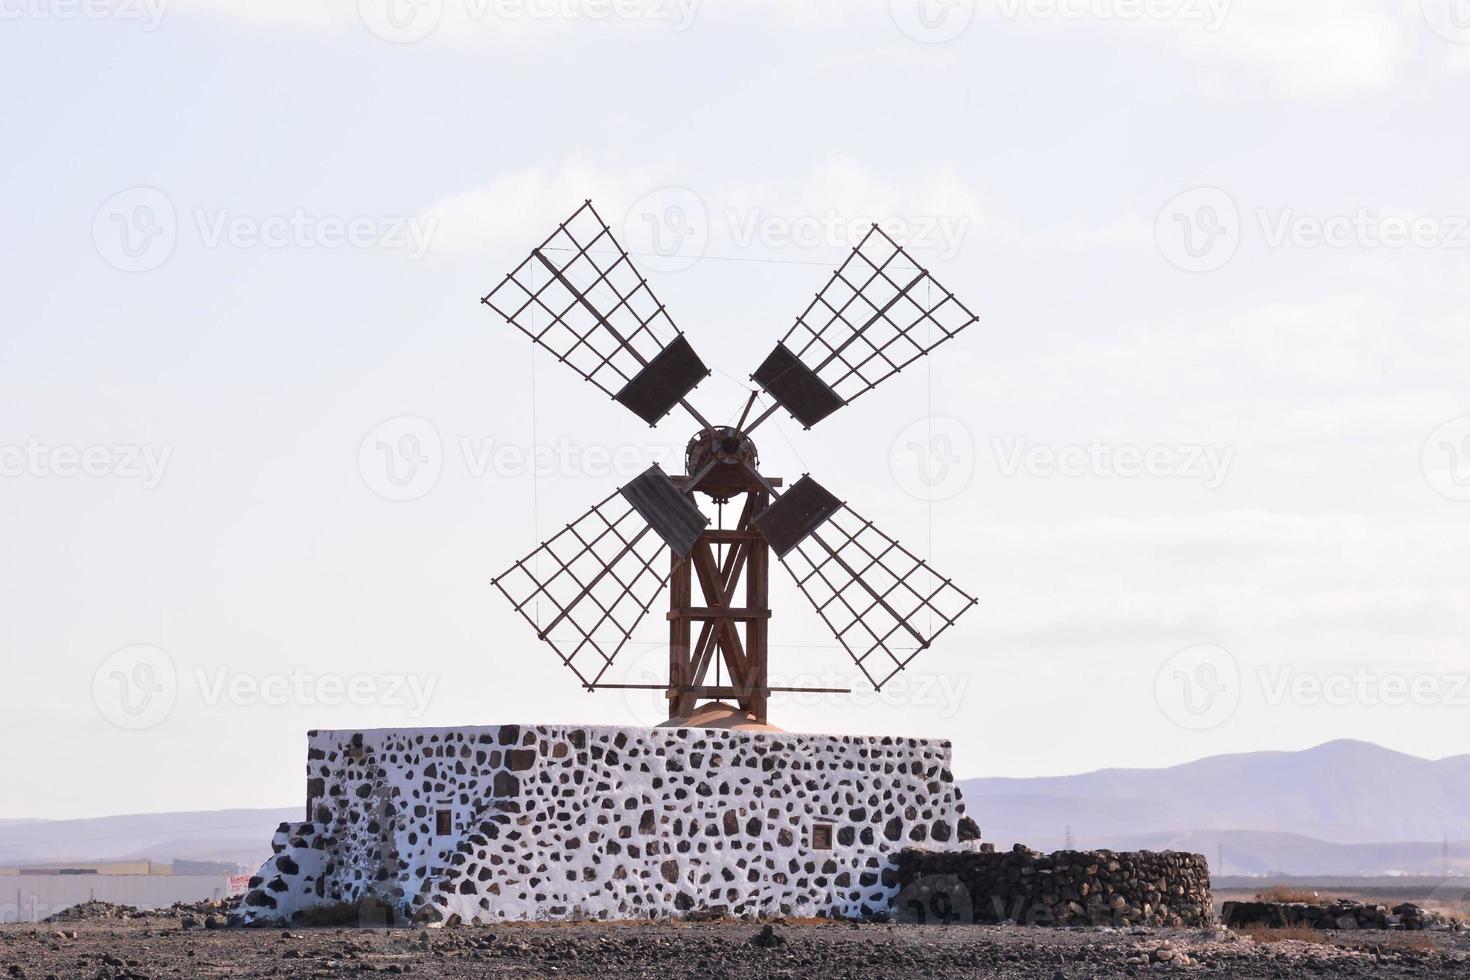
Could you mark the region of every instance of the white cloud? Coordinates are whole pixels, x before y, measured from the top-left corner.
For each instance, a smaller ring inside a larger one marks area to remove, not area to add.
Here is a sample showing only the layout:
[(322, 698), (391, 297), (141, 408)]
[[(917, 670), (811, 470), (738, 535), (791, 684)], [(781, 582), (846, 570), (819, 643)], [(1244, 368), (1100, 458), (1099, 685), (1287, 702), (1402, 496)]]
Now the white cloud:
[(1176, 37), (1189, 54), (1218, 61), (1222, 68), (1246, 68), (1268, 80), (1282, 94), (1304, 97), (1353, 93), (1385, 88), (1391, 84), (1413, 56), (1414, 38), (1422, 26), (1404, 5), (1383, 0), (1258, 0), (1236, 3), (1222, 29), (1216, 33), (1182, 32)]
[[(1470, 543), (1470, 530), (1457, 523), (1384, 521), (1362, 514), (1338, 515), (1237, 510), (1186, 516), (1095, 518), (1069, 522), (982, 522), (968, 529), (987, 554), (1025, 555), (1025, 565), (1007, 565), (1004, 579), (986, 584), (983, 563), (967, 573), (978, 591), (989, 597), (984, 629), (1044, 643), (1103, 642), (1215, 642), (1228, 635), (1263, 639), (1282, 633), (1343, 635), (1361, 631), (1364, 647), (1390, 640), (1444, 636), (1467, 610), (1466, 588), (1470, 583), (1461, 557)], [(1032, 588), (1014, 589), (1011, 581), (1033, 579), (1032, 568), (1065, 569), (1055, 587), (1038, 594)]]
[(419, 217), (438, 222), (433, 252), (438, 255), (490, 255), (504, 250), (527, 251), (544, 239), (586, 199), (591, 199), (605, 221), (617, 232), (630, 204), (647, 194), (678, 179), (673, 167), (620, 167), (573, 157), (554, 169), (536, 167), (497, 174), (481, 187), (453, 195), (435, 204)]
[(879, 174), (851, 156), (832, 155), (814, 162), (804, 175), (783, 181), (753, 181), (698, 185), (688, 181), (678, 164), (618, 167), (574, 157), (554, 169), (534, 168), (495, 175), (485, 186), (450, 196), (419, 217), (437, 221), (436, 254), (484, 254), (510, 245), (522, 250), (541, 240), (583, 200), (590, 197), (624, 246), (636, 254), (648, 250), (641, 231), (647, 220), (665, 221), (667, 208), (678, 205), (681, 215), (693, 214), (704, 232), (701, 254), (720, 255), (763, 250), (811, 250), (814, 262), (839, 257), (877, 221), (913, 250), (952, 257), (984, 215), (979, 193), (950, 167), (937, 166), (898, 175)]
[(1039, 30), (1106, 30), (1120, 36), (1176, 48), (1211, 76), (1217, 89), (1234, 90), (1253, 79), (1263, 80), (1281, 94), (1297, 97), (1343, 94), (1384, 88), (1394, 81), (1411, 60), (1424, 30), (1417, 3), (1404, 0), (1166, 0), (1145, 4), (1106, 0), (992, 0), (983, 7), (991, 22), (1004, 21)]
[(1292, 412), (1288, 419), (1290, 427), (1307, 433), (1358, 436), (1410, 429), (1426, 433), (1445, 420), (1463, 412), (1466, 405), (1463, 396), (1448, 392), (1402, 392), (1402, 393), (1353, 397), (1326, 404), (1310, 406)]
[(1073, 220), (1064, 225), (1039, 232), (1014, 231), (1007, 239), (1016, 247), (1028, 251), (1070, 253), (1111, 252), (1150, 250), (1156, 248), (1153, 223), (1134, 213), (1130, 213), (1108, 224), (1092, 226)]
[[(1263, 80), (1275, 90), (1294, 98), (1346, 94), (1384, 88), (1396, 80), (1413, 60), (1428, 31), (1416, 0), (1155, 0), (1147, 5), (1117, 0), (985, 0), (959, 42), (1004, 23), (1039, 30), (1097, 29), (1176, 49), (1186, 54), (1219, 90), (1235, 89), (1251, 79)], [(817, 70), (958, 61), (950, 46), (925, 44), (904, 35), (885, 0), (493, 0), (170, 0), (169, 11), (222, 17), (262, 27), (371, 38), (375, 34), (427, 44), (491, 46), (552, 43), (576, 29), (647, 29), (684, 37), (706, 26), (716, 30), (741, 22), (771, 29), (835, 36), (846, 31), (855, 44), (815, 60)], [(1446, 56), (1451, 71), (1470, 65), (1470, 55), (1453, 51)], [(1119, 14), (1137, 9), (1164, 11), (1155, 17)]]

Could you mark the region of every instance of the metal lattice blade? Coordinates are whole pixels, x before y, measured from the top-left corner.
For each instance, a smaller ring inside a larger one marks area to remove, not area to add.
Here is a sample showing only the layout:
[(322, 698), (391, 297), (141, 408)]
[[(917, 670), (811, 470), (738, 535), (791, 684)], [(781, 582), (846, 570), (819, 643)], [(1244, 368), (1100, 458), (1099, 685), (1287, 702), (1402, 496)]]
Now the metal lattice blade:
[(687, 558), (709, 520), (658, 464), (655, 464), (620, 490), (626, 500), (666, 543), (682, 558)]
[(875, 689), (880, 689), (977, 601), (847, 506), (843, 504), (781, 560), (802, 591)]
[(586, 687), (595, 688), (669, 579), (663, 541), (620, 491), (616, 491), (492, 581)]
[[(588, 200), (481, 301), (598, 388), (653, 426), (678, 404), (710, 373), (679, 331), (619, 243)], [(690, 408), (698, 421), (706, 421)]]
[(780, 558), (783, 558), (815, 531), (842, 507), (842, 502), (808, 476), (803, 476), (760, 514), (755, 517), (753, 522)]
[(782, 407), (808, 428), (924, 356), (977, 320), (975, 316), (876, 224), (839, 268), (752, 377)]

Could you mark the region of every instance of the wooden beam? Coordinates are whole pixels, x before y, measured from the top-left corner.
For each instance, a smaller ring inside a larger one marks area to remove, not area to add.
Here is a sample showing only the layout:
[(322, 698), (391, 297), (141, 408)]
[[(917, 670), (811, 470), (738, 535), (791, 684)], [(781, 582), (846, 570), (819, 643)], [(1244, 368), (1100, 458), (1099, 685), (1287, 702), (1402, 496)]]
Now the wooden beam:
[(681, 607), (672, 609), (667, 615), (669, 621), (688, 620), (700, 621), (704, 620), (719, 621), (725, 620), (738, 621), (765, 620), (771, 618), (771, 609), (752, 609), (740, 607), (729, 608), (723, 607)]
[[(747, 668), (745, 682), (757, 690), (746, 706), (756, 718), (765, 722), (768, 712), (768, 636), (769, 624), (768, 619), (748, 621), (746, 643)], [(769, 609), (769, 545), (762, 536), (748, 546), (746, 586), (746, 602), (748, 608)], [(767, 492), (751, 493), (748, 504), (751, 515), (763, 511), (768, 497)]]

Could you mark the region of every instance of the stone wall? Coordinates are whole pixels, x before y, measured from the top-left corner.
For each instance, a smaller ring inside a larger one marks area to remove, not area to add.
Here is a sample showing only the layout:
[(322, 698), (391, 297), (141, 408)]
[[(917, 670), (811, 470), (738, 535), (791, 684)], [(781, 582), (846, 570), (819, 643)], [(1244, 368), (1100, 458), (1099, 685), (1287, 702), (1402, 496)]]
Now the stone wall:
[(1043, 926), (1102, 925), (1204, 926), (1214, 921), (1208, 864), (1202, 855), (1173, 852), (1063, 851), (1045, 855), (1017, 845), (1011, 852), (930, 853), (907, 849), (896, 857), (896, 883), (900, 888), (892, 911), (901, 922), (1012, 922)]
[(506, 725), (474, 728), (311, 732), (307, 771), (312, 820), (282, 826), (241, 910), (244, 921), (285, 920), (316, 906), (368, 903), (420, 921), (652, 917), (684, 914), (868, 916), (885, 914), (896, 891), (890, 857), (901, 848), (968, 848), (980, 838), (951, 775), (949, 742), (738, 731)]
[(1299, 902), (1235, 901), (1224, 903), (1221, 915), (1222, 923), (1231, 928), (1258, 925), (1272, 928), (1305, 927), (1326, 930), (1456, 930), (1461, 928), (1459, 921), (1406, 902), (1393, 907), (1344, 899), (1330, 904), (1304, 903)]

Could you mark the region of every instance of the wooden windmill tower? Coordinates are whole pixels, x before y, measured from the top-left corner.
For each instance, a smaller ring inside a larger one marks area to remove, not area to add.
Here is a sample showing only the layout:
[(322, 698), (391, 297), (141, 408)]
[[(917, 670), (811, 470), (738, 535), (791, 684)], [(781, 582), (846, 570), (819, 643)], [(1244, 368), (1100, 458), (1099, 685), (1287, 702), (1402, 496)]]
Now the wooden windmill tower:
[[(808, 429), (975, 323), (976, 317), (875, 224), (750, 378), (757, 384), (735, 426), (715, 426), (688, 402), (693, 389), (710, 373), (588, 200), (481, 301), (652, 427), (679, 406), (700, 426), (688, 445), (684, 474), (666, 474), (657, 464), (618, 489), (495, 579), (494, 584), (589, 690), (635, 687), (666, 691), (672, 720), (690, 717), (701, 698), (727, 699), (764, 721), (771, 692), (814, 689), (772, 688), (768, 684), (769, 567), (773, 550), (868, 681), (878, 690), (976, 601), (807, 475), (790, 484), (762, 473), (752, 433), (780, 408)], [(666, 585), (669, 589), (669, 671), (666, 685), (626, 685), (602, 680)], [(739, 506), (734, 525), (712, 527), (698, 500)], [(772, 404), (751, 417), (762, 391)]]

